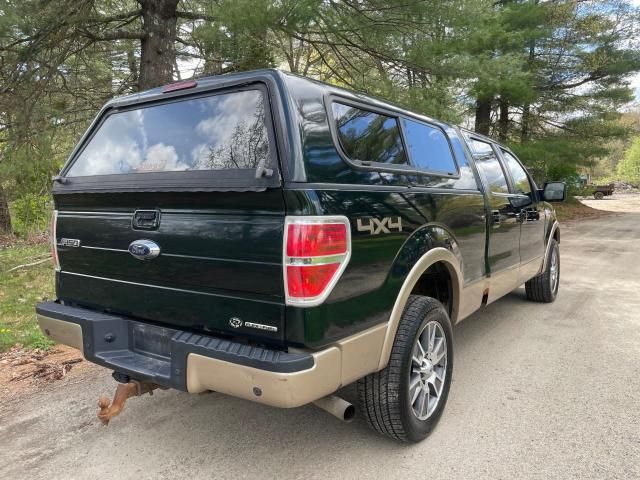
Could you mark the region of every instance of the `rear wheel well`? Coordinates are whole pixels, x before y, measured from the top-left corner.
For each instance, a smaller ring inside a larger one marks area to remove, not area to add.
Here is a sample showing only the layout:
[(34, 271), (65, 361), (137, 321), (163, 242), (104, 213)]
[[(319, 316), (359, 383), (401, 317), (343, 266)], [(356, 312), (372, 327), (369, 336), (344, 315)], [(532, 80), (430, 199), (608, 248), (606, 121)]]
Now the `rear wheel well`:
[(451, 275), (446, 265), (442, 262), (436, 262), (427, 269), (420, 277), (414, 286), (411, 292), (412, 295), (419, 295), (429, 297), (436, 299), (442, 303), (449, 314), (452, 315), (453, 299), (453, 287)]
[(559, 245), (560, 241), (560, 232), (559, 228), (557, 228), (554, 230), (553, 237)]

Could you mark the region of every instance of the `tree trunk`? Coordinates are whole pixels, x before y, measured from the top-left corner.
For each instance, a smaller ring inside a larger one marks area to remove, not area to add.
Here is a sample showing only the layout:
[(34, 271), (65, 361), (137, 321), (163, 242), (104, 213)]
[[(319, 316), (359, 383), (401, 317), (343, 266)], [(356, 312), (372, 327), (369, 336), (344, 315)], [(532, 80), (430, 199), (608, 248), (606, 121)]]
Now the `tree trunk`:
[(491, 119), (492, 99), (478, 99), (476, 102), (475, 127), (475, 131), (481, 134), (489, 135), (491, 123)]
[(138, 64), (133, 47), (132, 45), (131, 47), (127, 49), (127, 60), (130, 73), (131, 77), (131, 82), (139, 86)]
[(499, 127), (499, 140), (502, 142), (506, 142), (508, 137), (509, 117), (509, 102), (505, 99), (501, 98), (499, 106), (500, 106)]
[(173, 82), (173, 71), (176, 55), (175, 48), (178, 0), (140, 0), (142, 15), (144, 36), (141, 42), (141, 55), (139, 79), (138, 83), (140, 91)]
[(11, 219), (8, 204), (8, 200), (5, 191), (0, 183), (0, 233), (7, 234), (12, 232)]
[(530, 121), (531, 116), (530, 111), (530, 104), (526, 103), (523, 107), (523, 111), (521, 123), (521, 137), (520, 139), (521, 143), (525, 143), (529, 139)]
[[(523, 106), (523, 110), (521, 122), (521, 130), (520, 139), (521, 143), (525, 143), (529, 138), (530, 133), (531, 111), (531, 107), (529, 101)], [(527, 64), (527, 72), (532, 70), (535, 58), (535, 40), (532, 40), (529, 45), (529, 52)], [(537, 0), (534, 2), (537, 6), (540, 1)]]

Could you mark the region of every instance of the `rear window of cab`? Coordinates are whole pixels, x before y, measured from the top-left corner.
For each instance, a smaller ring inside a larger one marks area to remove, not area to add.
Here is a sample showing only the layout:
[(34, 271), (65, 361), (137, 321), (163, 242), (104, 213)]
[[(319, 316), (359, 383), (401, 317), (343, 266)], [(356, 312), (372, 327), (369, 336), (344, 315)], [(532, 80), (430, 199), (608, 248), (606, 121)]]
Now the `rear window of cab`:
[(357, 162), (370, 162), (381, 166), (396, 165), (405, 165), (432, 175), (449, 176), (457, 176), (459, 172), (450, 144), (444, 132), (439, 127), (403, 117), (397, 117), (334, 101), (331, 105), (338, 140), (343, 151), (349, 160)]

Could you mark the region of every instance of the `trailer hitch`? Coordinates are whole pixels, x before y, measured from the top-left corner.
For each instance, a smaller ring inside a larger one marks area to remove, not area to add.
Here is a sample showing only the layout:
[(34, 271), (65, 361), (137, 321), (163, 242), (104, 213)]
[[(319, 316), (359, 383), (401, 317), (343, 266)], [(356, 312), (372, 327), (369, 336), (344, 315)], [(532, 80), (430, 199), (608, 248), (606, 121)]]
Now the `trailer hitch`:
[(98, 402), (100, 409), (97, 415), (102, 424), (107, 426), (112, 418), (120, 414), (124, 407), (126, 400), (131, 397), (140, 396), (146, 393), (152, 395), (154, 390), (159, 386), (149, 382), (142, 382), (135, 380), (131, 380), (127, 383), (122, 383), (118, 384), (112, 403), (107, 396), (101, 396)]

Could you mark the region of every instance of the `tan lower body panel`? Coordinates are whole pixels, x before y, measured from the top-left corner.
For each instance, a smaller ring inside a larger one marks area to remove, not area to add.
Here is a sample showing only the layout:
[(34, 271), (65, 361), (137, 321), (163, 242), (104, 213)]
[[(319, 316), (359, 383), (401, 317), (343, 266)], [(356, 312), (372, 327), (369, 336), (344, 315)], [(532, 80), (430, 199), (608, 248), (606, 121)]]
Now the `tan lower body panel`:
[(336, 347), (340, 349), (341, 353), (341, 385), (347, 385), (363, 377), (368, 374), (378, 370), (380, 356), (383, 348), (387, 327), (387, 322), (368, 329), (358, 334), (349, 337), (337, 343)]
[(464, 286), (460, 301), (460, 307), (458, 317), (456, 323), (461, 321), (476, 311), (482, 306), (483, 294), (489, 287), (489, 280), (484, 276), (483, 278), (472, 283)]
[(51, 318), (37, 314), (37, 318), (40, 328), (47, 337), (59, 343), (73, 347), (83, 352), (83, 338), (81, 326), (78, 324)]
[(304, 405), (334, 392), (340, 387), (341, 367), (341, 354), (339, 348), (331, 347), (313, 354), (315, 365), (307, 370), (291, 373), (283, 373), (268, 371), (231, 363), (190, 353), (187, 360), (187, 389), (191, 394), (211, 390), (280, 408), (290, 408)]
[(489, 278), (489, 292), (487, 302), (489, 304), (504, 296), (519, 286), (518, 280), (519, 276), (519, 266), (515, 265), (506, 269), (493, 274)]
[(543, 256), (540, 256), (520, 266), (519, 277), (519, 286), (536, 276), (541, 272), (544, 258)]
[[(194, 393), (212, 390), (268, 405), (285, 408), (301, 406), (333, 393), (341, 387), (378, 370), (378, 365), (388, 325), (384, 323), (370, 328), (364, 331), (346, 338), (323, 350), (312, 352), (315, 364), (313, 368), (299, 372), (289, 373), (282, 373), (267, 371), (210, 358), (195, 354), (189, 354), (187, 362), (187, 391)], [(257, 390), (261, 395), (255, 395)]]

